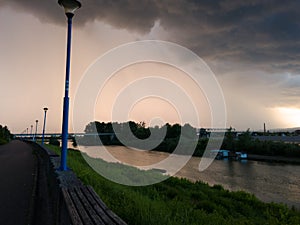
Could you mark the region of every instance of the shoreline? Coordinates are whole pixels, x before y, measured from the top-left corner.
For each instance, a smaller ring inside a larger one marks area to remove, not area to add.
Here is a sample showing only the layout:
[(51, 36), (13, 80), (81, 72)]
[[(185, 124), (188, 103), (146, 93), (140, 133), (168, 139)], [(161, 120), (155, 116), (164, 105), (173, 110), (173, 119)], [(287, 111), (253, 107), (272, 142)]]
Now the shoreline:
[[(247, 189), (247, 186), (246, 188), (241, 186), (243, 188), (235, 189), (221, 182), (214, 182), (212, 183), (208, 180), (197, 177), (190, 176), (183, 172), (184, 173), (177, 172), (176, 174), (172, 175), (172, 177), (177, 178), (184, 178), (188, 180), (193, 183), (196, 183), (197, 181), (201, 181), (208, 184), (211, 188), (215, 185), (220, 185), (225, 189), (231, 191), (236, 191), (241, 190), (247, 193), (253, 194), (257, 198), (261, 201), (267, 203), (273, 202), (276, 203), (283, 204), (289, 207), (290, 208), (295, 208), (300, 211), (300, 207), (297, 203), (281, 200), (276, 200), (276, 198), (272, 199), (265, 199), (261, 197), (264, 195), (260, 195), (260, 194)], [(251, 156), (251, 160), (249, 158), (249, 164), (252, 159), (254, 161), (268, 161), (270, 162), (278, 165), (278, 162), (281, 162), (286, 159), (285, 157), (271, 156), (249, 155)], [(170, 174), (165, 174), (166, 170), (161, 169), (163, 168), (153, 168), (149, 170), (152, 170), (161, 173), (162, 175), (168, 175)], [(191, 160), (190, 165), (194, 165), (195, 163), (198, 165), (199, 161), (192, 161)], [(192, 157), (196, 160), (201, 160), (201, 158), (199, 157)], [(169, 154), (167, 153), (158, 151), (154, 151), (158, 153)], [(292, 159), (287, 158), (289, 159), (289, 164)], [(77, 152), (78, 150), (73, 149)], [(218, 161), (223, 161), (221, 160), (215, 160)], [(233, 160), (234, 161), (238, 162), (239, 161)], [(191, 168), (193, 167), (189, 166), (187, 166)]]
[(278, 163), (293, 164), (300, 165), (300, 158), (285, 157), (281, 156), (270, 156), (260, 155), (248, 154), (248, 160), (259, 161), (263, 161), (272, 163), (273, 162)]
[[(261, 161), (272, 163), (282, 163), (287, 164), (300, 165), (300, 158), (287, 157), (281, 156), (272, 156), (262, 155), (252, 154), (248, 154), (248, 158), (244, 160)], [(158, 152), (171, 154), (169, 152), (154, 150), (152, 150), (149, 152), (153, 151)], [(104, 145), (107, 146), (123, 146), (121, 145)], [(191, 156), (194, 157), (201, 158), (204, 156)], [(90, 145), (83, 145), (81, 146), (90, 147), (94, 145), (88, 146)], [(72, 149), (77, 150), (79, 149), (72, 147)]]

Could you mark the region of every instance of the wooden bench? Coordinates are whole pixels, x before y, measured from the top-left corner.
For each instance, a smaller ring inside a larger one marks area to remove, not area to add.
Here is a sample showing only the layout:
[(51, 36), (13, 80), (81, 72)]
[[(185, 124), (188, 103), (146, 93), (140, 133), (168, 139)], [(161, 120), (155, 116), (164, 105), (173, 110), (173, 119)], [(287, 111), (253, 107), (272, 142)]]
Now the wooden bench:
[(70, 188), (62, 187), (62, 193), (70, 219), (71, 223), (74, 225), (96, 225), (100, 224), (105, 225), (127, 225), (124, 221), (110, 210), (99, 197), (95, 192), (92, 187), (88, 186), (83, 186), (79, 187), (74, 187)]

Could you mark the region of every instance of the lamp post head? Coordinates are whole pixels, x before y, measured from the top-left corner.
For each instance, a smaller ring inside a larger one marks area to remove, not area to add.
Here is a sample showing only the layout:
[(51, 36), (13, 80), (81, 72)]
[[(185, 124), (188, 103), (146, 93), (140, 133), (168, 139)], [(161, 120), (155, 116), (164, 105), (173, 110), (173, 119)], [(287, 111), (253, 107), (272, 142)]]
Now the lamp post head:
[(58, 4), (63, 7), (64, 7), (65, 13), (68, 16), (73, 16), (75, 11), (81, 7), (81, 3), (79, 1), (75, 0), (58, 0)]
[(38, 120), (37, 120), (34, 122), (38, 123)]
[(45, 111), (47, 111), (49, 109), (46, 107), (42, 109)]

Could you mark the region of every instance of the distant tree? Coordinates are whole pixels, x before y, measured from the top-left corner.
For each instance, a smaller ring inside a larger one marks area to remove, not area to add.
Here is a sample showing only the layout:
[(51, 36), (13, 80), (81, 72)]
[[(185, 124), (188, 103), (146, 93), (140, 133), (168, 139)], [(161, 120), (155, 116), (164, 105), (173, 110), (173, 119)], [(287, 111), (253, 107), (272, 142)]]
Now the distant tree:
[(225, 131), (225, 136), (222, 146), (223, 149), (231, 150), (235, 150), (235, 144), (236, 132), (234, 132), (232, 127), (230, 127), (227, 131), (226, 133)]
[(199, 132), (199, 136), (202, 137), (207, 137), (208, 133), (206, 129), (204, 128), (200, 128)]
[(134, 121), (129, 121), (129, 126), (131, 131), (137, 138), (141, 139), (145, 139), (149, 137), (151, 133), (150, 134), (150, 129), (148, 128), (146, 128), (146, 123), (143, 121), (142, 121), (138, 123), (132, 122)]
[(146, 123), (143, 121), (141, 121), (137, 124), (138, 128), (145, 128), (146, 127)]
[(128, 122), (129, 126), (129, 127), (132, 133), (135, 134), (138, 128), (137, 124), (135, 122), (131, 121)]
[(247, 129), (247, 131), (243, 133), (238, 136), (237, 147), (239, 151), (244, 151), (248, 152), (251, 148), (252, 142), (252, 138), (251, 133), (249, 129)]
[(88, 134), (89, 133), (113, 133), (113, 127), (111, 122), (108, 123), (95, 121), (93, 122), (91, 122), (87, 125), (86, 126), (84, 132)]
[(113, 131), (112, 123), (111, 122), (107, 123), (101, 122), (102, 123), (97, 122), (96, 124), (97, 132), (100, 133), (112, 133)]
[(181, 132), (181, 126), (178, 124), (171, 125), (168, 123), (164, 126), (166, 126), (167, 130), (166, 138), (178, 138), (180, 136)]
[(197, 135), (196, 128), (192, 127), (191, 125), (186, 123), (181, 129), (182, 130), (182, 134), (187, 138), (191, 139), (195, 139), (198, 138)]
[(0, 144), (5, 144), (9, 142), (12, 138), (12, 135), (7, 127), (8, 126), (4, 126), (4, 127), (0, 125)]
[(52, 136), (51, 136), (49, 140), (49, 144), (51, 145), (60, 146), (60, 143), (56, 137)]
[(93, 122), (91, 122), (87, 125), (86, 126), (84, 132), (88, 134), (89, 133), (97, 133), (97, 126), (100, 126), (97, 124), (101, 124), (99, 122), (95, 121)]
[(194, 154), (194, 156), (200, 156), (200, 158), (203, 154), (207, 145), (209, 139), (207, 138), (201, 138), (200, 140), (199, 138)]

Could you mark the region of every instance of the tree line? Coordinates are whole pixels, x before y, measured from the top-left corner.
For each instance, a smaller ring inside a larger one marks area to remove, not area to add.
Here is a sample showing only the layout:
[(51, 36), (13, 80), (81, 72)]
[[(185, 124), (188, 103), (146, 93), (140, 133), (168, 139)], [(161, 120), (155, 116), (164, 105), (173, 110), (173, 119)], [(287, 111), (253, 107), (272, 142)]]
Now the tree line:
[(241, 134), (237, 136), (236, 131), (235, 133), (231, 127), (225, 134), (225, 137), (223, 143), (222, 148), (234, 151), (242, 151), (251, 154), (263, 155), (272, 156), (298, 157), (300, 157), (300, 148), (299, 144), (293, 143), (286, 143), (278, 141), (261, 141), (255, 138), (251, 133), (249, 129)]
[[(164, 136), (161, 142), (151, 150), (171, 153), (175, 150), (179, 143), (181, 144), (181, 153), (185, 155), (185, 150), (192, 146), (195, 146), (193, 156), (202, 156), (206, 148), (209, 138), (209, 132), (202, 127), (197, 134), (197, 129), (188, 124), (182, 126), (179, 124), (172, 124), (167, 123), (161, 127), (157, 126), (153, 127), (146, 127), (145, 122), (138, 122), (130, 121), (122, 123), (114, 122), (105, 123), (105, 122), (94, 121), (89, 123), (86, 127), (84, 131), (86, 135), (81, 138), (77, 138), (78, 144), (85, 145), (95, 145), (100, 143), (98, 137), (89, 134), (104, 133), (112, 135), (99, 136), (102, 145), (124, 145), (115, 134), (115, 130), (127, 140), (126, 145), (138, 148), (143, 148), (130, 138), (132, 134), (139, 139), (146, 139), (150, 137), (150, 135), (161, 134), (165, 131)], [(249, 130), (249, 129), (238, 136), (231, 127), (225, 133), (223, 142), (220, 148), (232, 151), (238, 151), (245, 152), (249, 154), (267, 155), (274, 156), (300, 157), (300, 146), (296, 144), (285, 143), (281, 142), (264, 141), (260, 141), (254, 138)], [(131, 134), (124, 128), (129, 127)], [(158, 139), (162, 137), (155, 137)]]

